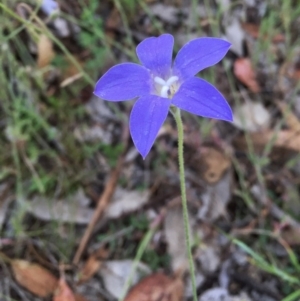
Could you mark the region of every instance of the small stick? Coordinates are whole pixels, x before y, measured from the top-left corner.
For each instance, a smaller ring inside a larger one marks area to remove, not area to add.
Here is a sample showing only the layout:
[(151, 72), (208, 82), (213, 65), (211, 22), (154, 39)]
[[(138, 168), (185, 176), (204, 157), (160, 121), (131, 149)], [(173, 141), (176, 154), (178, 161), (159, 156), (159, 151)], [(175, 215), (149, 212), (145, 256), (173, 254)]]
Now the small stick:
[(94, 228), (100, 217), (104, 211), (115, 190), (116, 185), (118, 180), (122, 165), (123, 165), (124, 155), (119, 158), (116, 168), (111, 172), (109, 179), (101, 196), (97, 204), (95, 211), (91, 220), (81, 240), (73, 260), (73, 264), (77, 265), (88, 242), (92, 234)]

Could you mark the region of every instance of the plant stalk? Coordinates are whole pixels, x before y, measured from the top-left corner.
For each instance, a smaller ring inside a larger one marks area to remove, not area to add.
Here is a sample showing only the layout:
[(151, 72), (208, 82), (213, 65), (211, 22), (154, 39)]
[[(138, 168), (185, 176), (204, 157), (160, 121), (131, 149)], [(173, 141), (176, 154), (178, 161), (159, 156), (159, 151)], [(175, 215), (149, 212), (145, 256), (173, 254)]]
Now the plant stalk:
[(183, 214), (184, 226), (186, 246), (186, 250), (188, 258), (189, 264), (190, 275), (192, 284), (193, 298), (194, 301), (198, 301), (197, 295), (195, 275), (195, 270), (193, 258), (191, 248), (191, 236), (189, 224), (189, 218), (187, 202), (186, 191), (185, 180), (184, 157), (184, 151), (183, 147), (184, 139), (183, 123), (182, 122), (180, 109), (176, 107), (175, 111), (171, 110), (175, 119), (178, 131), (178, 158), (179, 166), (180, 180), (180, 184), (182, 204)]

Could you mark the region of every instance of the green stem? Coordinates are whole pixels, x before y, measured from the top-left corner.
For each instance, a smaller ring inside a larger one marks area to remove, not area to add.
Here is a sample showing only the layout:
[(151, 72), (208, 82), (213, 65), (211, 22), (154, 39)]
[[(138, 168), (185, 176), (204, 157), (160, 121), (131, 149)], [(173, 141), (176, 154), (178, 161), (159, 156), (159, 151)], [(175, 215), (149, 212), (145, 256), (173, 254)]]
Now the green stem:
[(192, 282), (193, 298), (194, 301), (197, 301), (197, 296), (195, 276), (195, 270), (193, 258), (191, 248), (191, 237), (189, 223), (189, 219), (187, 202), (185, 182), (184, 156), (183, 144), (184, 140), (184, 135), (183, 126), (180, 109), (176, 108), (175, 111), (172, 111), (174, 117), (177, 125), (178, 133), (178, 160), (179, 164), (180, 182), (181, 195), (183, 212), (184, 228), (185, 231), (186, 249), (188, 257), (191, 281)]
[(137, 250), (130, 273), (124, 286), (120, 297), (120, 298), (117, 300), (122, 301), (125, 299), (126, 295), (127, 294), (132, 283), (133, 277), (137, 269), (143, 255), (153, 236), (160, 222), (156, 220), (150, 227), (145, 235), (143, 239), (140, 243)]

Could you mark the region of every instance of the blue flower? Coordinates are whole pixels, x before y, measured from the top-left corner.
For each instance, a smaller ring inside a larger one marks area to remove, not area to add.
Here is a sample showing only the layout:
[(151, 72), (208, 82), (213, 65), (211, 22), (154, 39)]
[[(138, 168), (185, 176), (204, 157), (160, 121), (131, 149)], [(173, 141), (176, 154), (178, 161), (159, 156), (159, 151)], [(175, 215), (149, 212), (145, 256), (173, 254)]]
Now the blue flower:
[(115, 102), (138, 98), (133, 107), (130, 117), (130, 130), (133, 141), (137, 149), (145, 159), (155, 141), (157, 134), (167, 117), (170, 106), (175, 106), (181, 109), (199, 116), (224, 120), (232, 122), (232, 112), (226, 100), (216, 88), (206, 81), (194, 76), (200, 71), (217, 63), (225, 56), (231, 45), (226, 41), (216, 38), (197, 38), (184, 45), (178, 53), (172, 66), (172, 56), (174, 40), (173, 36), (169, 34), (164, 34), (158, 37), (147, 38), (138, 45), (136, 49), (137, 55), (142, 65), (131, 63), (122, 63), (111, 68), (100, 78), (96, 85), (94, 94), (102, 99)]

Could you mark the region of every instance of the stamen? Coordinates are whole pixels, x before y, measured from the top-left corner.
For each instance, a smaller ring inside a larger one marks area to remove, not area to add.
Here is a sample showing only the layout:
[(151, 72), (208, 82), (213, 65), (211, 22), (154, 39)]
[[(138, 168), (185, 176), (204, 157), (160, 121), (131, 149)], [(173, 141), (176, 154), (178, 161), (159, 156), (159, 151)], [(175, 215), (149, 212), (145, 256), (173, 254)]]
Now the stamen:
[(161, 90), (160, 95), (161, 97), (168, 98), (168, 96), (169, 86), (164, 85)]
[(163, 86), (167, 85), (166, 81), (161, 78), (156, 76), (154, 79), (155, 83), (159, 84)]
[(167, 80), (166, 85), (170, 87), (174, 82), (178, 81), (178, 77), (176, 76), (172, 76)]

